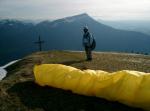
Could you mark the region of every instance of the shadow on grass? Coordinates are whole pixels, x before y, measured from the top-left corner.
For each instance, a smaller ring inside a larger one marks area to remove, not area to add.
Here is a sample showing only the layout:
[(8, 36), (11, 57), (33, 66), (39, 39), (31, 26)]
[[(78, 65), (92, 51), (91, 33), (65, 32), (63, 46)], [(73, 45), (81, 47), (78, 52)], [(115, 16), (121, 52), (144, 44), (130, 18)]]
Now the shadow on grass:
[(24, 60), (21, 60), (7, 67), (6, 69), (8, 73), (7, 73), (6, 77), (8, 77), (12, 74), (16, 72), (22, 68), (19, 68), (23, 65), (22, 62)]
[(6, 91), (10, 94), (12, 94), (12, 93), (19, 97), (22, 103), (23, 104), (30, 109), (34, 109), (39, 108), (49, 111), (142, 111), (139, 109), (132, 108), (122, 104), (115, 102), (110, 102), (106, 100), (94, 97), (91, 97), (79, 95), (71, 93), (71, 91), (65, 91), (60, 89), (49, 87), (41, 87), (37, 85), (33, 82), (32, 81), (28, 81), (28, 82), (17, 83), (9, 89)]

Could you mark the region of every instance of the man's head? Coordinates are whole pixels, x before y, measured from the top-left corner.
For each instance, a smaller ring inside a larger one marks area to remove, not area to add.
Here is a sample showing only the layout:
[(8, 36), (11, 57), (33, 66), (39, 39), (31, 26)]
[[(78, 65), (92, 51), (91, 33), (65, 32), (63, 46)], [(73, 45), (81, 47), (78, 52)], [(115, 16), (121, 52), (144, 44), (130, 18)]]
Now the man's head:
[(86, 25), (83, 29), (84, 32), (86, 33), (88, 31), (88, 27)]

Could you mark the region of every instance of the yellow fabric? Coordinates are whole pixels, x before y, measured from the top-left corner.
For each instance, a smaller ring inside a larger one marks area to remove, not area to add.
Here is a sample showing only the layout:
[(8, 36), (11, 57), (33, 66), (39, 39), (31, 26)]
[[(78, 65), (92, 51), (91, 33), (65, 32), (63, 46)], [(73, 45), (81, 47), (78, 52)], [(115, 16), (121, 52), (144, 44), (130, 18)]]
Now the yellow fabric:
[(135, 71), (131, 71), (125, 70), (112, 73), (105, 72), (100, 70), (85, 70), (83, 71), (79, 69), (72, 67), (59, 64), (44, 64), (40, 65), (36, 65), (34, 68), (34, 73), (35, 79), (37, 84), (44, 86), (46, 85), (66, 90), (70, 90), (74, 93), (83, 94), (83, 95), (100, 97), (112, 101), (118, 101), (125, 104), (132, 106), (150, 110), (150, 73), (147, 73)]

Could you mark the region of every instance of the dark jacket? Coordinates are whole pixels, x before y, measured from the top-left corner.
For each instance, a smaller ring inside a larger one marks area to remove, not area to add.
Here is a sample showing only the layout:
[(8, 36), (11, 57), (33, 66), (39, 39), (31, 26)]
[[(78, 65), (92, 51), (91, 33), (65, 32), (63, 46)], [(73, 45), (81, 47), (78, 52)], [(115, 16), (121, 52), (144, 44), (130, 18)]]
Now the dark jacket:
[(85, 32), (87, 33), (84, 33), (82, 43), (83, 41), (83, 46), (86, 47), (90, 47), (93, 41), (92, 34), (88, 33), (90, 32)]

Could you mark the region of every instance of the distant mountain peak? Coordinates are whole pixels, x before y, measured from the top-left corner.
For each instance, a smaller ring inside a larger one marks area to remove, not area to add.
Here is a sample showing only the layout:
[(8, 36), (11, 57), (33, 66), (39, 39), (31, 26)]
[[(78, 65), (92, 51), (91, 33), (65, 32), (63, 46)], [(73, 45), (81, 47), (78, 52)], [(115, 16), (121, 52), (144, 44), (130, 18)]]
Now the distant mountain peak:
[(59, 24), (64, 23), (70, 23), (81, 20), (87, 19), (91, 19), (95, 20), (86, 13), (82, 13), (82, 14), (75, 15), (63, 18), (52, 21), (50, 21), (46, 20), (39, 23), (38, 25), (41, 24), (46, 24), (44, 25), (50, 24), (52, 28), (53, 27), (57, 27)]
[[(76, 15), (68, 17), (66, 17), (58, 20), (62, 22), (67, 22), (68, 23), (73, 22), (78, 20), (87, 18), (91, 18), (87, 13), (83, 13), (81, 14)], [(57, 20), (56, 19), (56, 21), (57, 21)]]
[(83, 14), (80, 14), (72, 16), (73, 17), (77, 17), (75, 18), (82, 17), (88, 17), (90, 16), (86, 13), (81, 13)]
[[(55, 20), (51, 22), (49, 22), (51, 25), (51, 27), (57, 27), (59, 24), (64, 23), (70, 23), (81, 20), (88, 18), (92, 19), (92, 17), (90, 17), (87, 13), (84, 13), (80, 14), (72, 16), (66, 17), (61, 19)], [(48, 22), (46, 21), (44, 21), (39, 24), (41, 24), (45, 23), (48, 24)]]
[(83, 14), (76, 15), (64, 18), (67, 19), (80, 19), (88, 17), (90, 17), (87, 13), (83, 13)]

